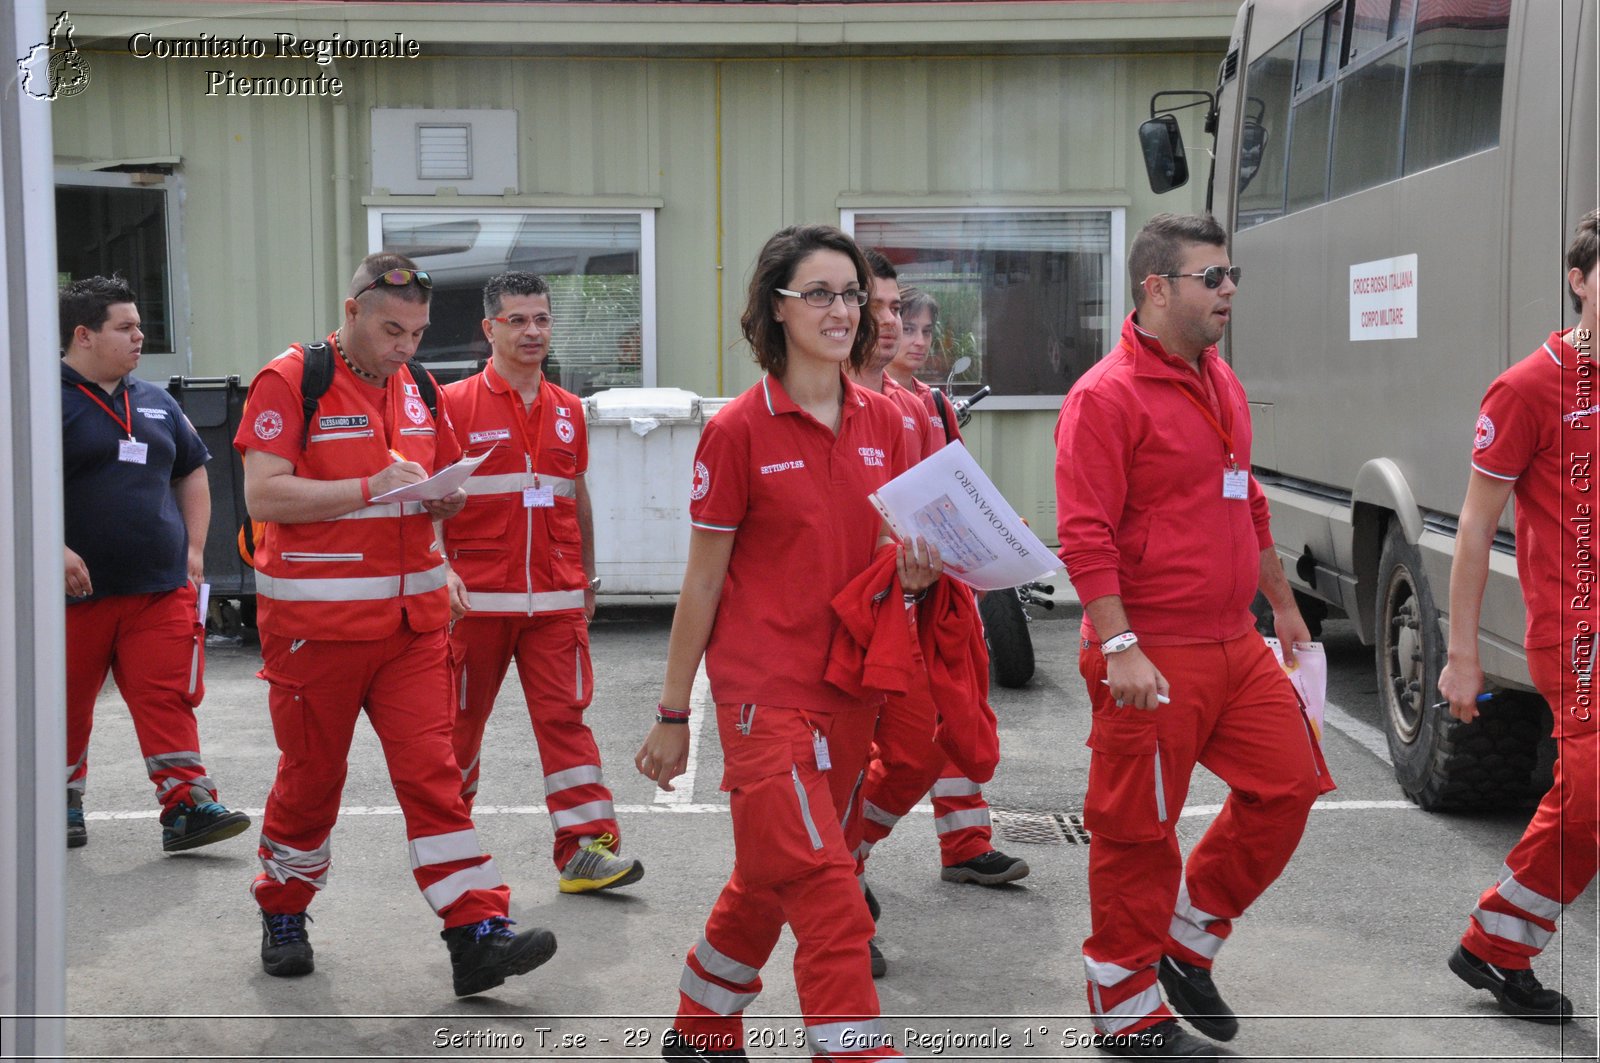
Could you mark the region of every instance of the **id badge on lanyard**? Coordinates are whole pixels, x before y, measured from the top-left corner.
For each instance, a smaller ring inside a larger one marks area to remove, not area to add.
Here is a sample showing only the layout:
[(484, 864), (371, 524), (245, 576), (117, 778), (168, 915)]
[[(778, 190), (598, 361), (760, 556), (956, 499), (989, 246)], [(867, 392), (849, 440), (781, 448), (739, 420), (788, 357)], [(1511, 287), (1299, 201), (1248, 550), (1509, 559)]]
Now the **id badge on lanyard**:
[(119, 449), (118, 458), (119, 462), (141, 465), (147, 464), (148, 452), (148, 444), (135, 439), (131, 438), (119, 441)]
[(1243, 500), (1248, 498), (1249, 471), (1245, 469), (1235, 467), (1224, 470), (1222, 495), (1225, 499), (1236, 500)]
[(555, 504), (554, 497), (554, 487), (549, 485), (537, 486), (523, 488), (523, 504), (525, 508), (553, 508)]
[(1233, 441), (1231, 431), (1224, 428), (1203, 402), (1186, 385), (1174, 382), (1181, 392), (1196, 406), (1219, 437), (1226, 453), (1222, 482), (1222, 498), (1230, 500), (1247, 500), (1249, 492), (1249, 470), (1238, 465), (1233, 452)]

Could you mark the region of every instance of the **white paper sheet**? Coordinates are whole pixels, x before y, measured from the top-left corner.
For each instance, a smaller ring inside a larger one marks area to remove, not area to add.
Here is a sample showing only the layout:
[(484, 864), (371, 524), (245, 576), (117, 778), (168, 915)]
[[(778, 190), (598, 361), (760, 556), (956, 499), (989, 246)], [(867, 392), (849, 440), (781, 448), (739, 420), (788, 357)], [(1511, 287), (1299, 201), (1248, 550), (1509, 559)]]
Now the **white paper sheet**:
[(1293, 666), (1283, 664), (1280, 640), (1266, 636), (1265, 641), (1281, 664), (1301, 700), (1318, 742), (1322, 739), (1326, 700), (1327, 664), (1323, 643), (1294, 643), (1295, 661)]
[(1061, 568), (1059, 560), (1021, 520), (962, 444), (952, 443), (882, 487), (870, 498), (902, 541), (919, 536), (938, 547), (948, 573), (978, 590), (997, 590), (1045, 577)]
[(476, 469), (487, 457), (490, 451), (475, 458), (466, 457), (423, 481), (397, 488), (371, 499), (372, 504), (392, 502), (423, 502), (445, 498), (463, 485)]

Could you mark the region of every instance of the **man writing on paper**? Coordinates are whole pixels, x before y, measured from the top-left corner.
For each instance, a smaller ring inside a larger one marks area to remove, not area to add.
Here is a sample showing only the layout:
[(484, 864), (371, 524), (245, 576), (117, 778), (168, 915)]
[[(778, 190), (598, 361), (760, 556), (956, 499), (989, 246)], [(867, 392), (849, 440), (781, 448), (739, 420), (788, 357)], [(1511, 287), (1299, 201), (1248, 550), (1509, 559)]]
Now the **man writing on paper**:
[[(1230, 1053), (1182, 1031), (1161, 998), (1158, 979), (1178, 1012), (1213, 1039), (1232, 1039), (1238, 1023), (1211, 980), (1211, 967), (1233, 923), (1279, 874), (1298, 844), (1311, 803), (1333, 785), (1284, 671), (1255, 631), (1249, 606), (1258, 586), (1274, 608), (1276, 633), (1285, 648), (1310, 639), (1272, 545), (1266, 501), (1250, 473), (1251, 431), (1244, 390), (1214, 347), (1224, 330), (1241, 273), (1229, 263), (1224, 230), (1210, 217), (1162, 214), (1150, 220), (1131, 245), (1129, 268), (1134, 304), (1117, 347), (1078, 381), (1067, 397), (1057, 427), (1058, 530), (1068, 573), (1085, 605), (1079, 662), (1093, 707), (1085, 823), (1094, 835), (1089, 867), (1092, 933), (1083, 945), (1089, 1002), (1102, 1050), (1114, 1055), (1191, 1058)], [(1185, 864), (1174, 832), (1195, 763), (1203, 764), (1231, 787), (1229, 799)]]
[(425, 477), (460, 457), (445, 406), (434, 416), (422, 396), (411, 359), (429, 322), (431, 278), (403, 256), (375, 253), (357, 268), (344, 303), (344, 324), (326, 340), (338, 362), (308, 424), (304, 382), (313, 356), (297, 345), (264, 367), (252, 385), (235, 445), (243, 454), (246, 500), (252, 517), (268, 524), (255, 555), (262, 647), (274, 733), (282, 755), (265, 811), (259, 854), (264, 871), (251, 886), (263, 920), (262, 961), (268, 975), (304, 975), (314, 969), (305, 909), (324, 883), (331, 863), (330, 833), (337, 815), (356, 718), (363, 707), (380, 740), (405, 820), (414, 878), (445, 927), (457, 996), (480, 992), (544, 963), (556, 948), (548, 930), (510, 931), (509, 890), (479, 843), (460, 793), (460, 775), (452, 750), (446, 627), (452, 608), (437, 525), (465, 505), (464, 490), (438, 501), (371, 504), (375, 496)]

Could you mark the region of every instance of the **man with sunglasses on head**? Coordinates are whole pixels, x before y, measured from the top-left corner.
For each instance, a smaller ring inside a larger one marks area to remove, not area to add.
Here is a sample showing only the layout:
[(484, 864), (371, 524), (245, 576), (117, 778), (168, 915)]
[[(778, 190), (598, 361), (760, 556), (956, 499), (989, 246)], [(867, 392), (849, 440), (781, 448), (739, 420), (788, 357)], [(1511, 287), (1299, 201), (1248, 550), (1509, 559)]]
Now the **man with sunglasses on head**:
[(405, 820), (414, 880), (443, 922), (457, 996), (481, 992), (543, 964), (555, 951), (554, 935), (539, 928), (515, 934), (507, 917), (509, 890), (480, 844), (460, 791), (460, 774), (451, 747), (452, 714), (446, 632), (452, 609), (438, 523), (462, 509), (465, 492), (429, 502), (382, 501), (380, 495), (426, 478), (461, 457), (442, 397), (436, 418), (421, 394), (412, 358), (429, 323), (431, 279), (403, 255), (369, 255), (356, 270), (345, 298), (343, 324), (326, 338), (333, 360), (331, 381), (308, 422), (302, 387), (309, 354), (297, 344), (265, 366), (252, 384), (235, 445), (243, 455), (246, 500), (252, 517), (267, 524), (256, 553), (259, 624), (271, 715), (281, 756), (264, 815), (259, 852), (263, 870), (251, 887), (263, 915), (262, 962), (268, 975), (306, 975), (314, 969), (305, 909), (326, 881), (331, 861), (330, 834), (336, 819), (356, 717), (363, 708), (379, 738)]
[[(1298, 844), (1312, 802), (1333, 785), (1290, 682), (1255, 628), (1250, 605), (1258, 588), (1274, 608), (1276, 634), (1287, 652), (1310, 637), (1275, 552), (1265, 498), (1250, 472), (1251, 427), (1244, 389), (1214, 347), (1226, 328), (1240, 271), (1229, 263), (1225, 233), (1212, 217), (1163, 214), (1151, 219), (1132, 242), (1129, 264), (1134, 306), (1115, 349), (1072, 387), (1058, 421), (1056, 478), (1061, 555), (1084, 607), (1079, 662), (1092, 705), (1089, 778), (1083, 818), (1094, 836), (1089, 865), (1091, 932), (1083, 947), (1089, 1003), (1101, 1050), (1116, 1056), (1206, 1058), (1232, 1054), (1181, 1029), (1161, 995), (1200, 1032), (1226, 1042), (1239, 1024), (1212, 981), (1211, 968), (1236, 919), (1277, 878)], [(1184, 863), (1175, 830), (1195, 763), (1203, 764), (1231, 788), (1222, 810)]]
[(456, 438), (464, 450), (490, 453), (468, 481), (466, 509), (446, 525), (446, 550), (459, 581), (453, 605), (461, 615), (449, 638), (456, 703), (454, 750), (462, 771), (462, 792), (469, 809), (478, 791), (483, 732), (512, 658), (516, 660), (542, 766), (544, 795), (554, 830), (554, 859), (561, 893), (587, 893), (629, 885), (643, 877), (643, 863), (619, 855), (621, 833), (593, 734), (583, 717), (594, 693), (588, 631), (600, 582), (595, 573), (592, 512), (585, 477), (588, 460), (586, 429), (580, 398), (550, 382), (543, 372), (553, 329), (548, 282), (533, 273), (509, 272), (490, 278), (483, 292), (483, 330), (492, 350), (484, 371), (447, 387)]

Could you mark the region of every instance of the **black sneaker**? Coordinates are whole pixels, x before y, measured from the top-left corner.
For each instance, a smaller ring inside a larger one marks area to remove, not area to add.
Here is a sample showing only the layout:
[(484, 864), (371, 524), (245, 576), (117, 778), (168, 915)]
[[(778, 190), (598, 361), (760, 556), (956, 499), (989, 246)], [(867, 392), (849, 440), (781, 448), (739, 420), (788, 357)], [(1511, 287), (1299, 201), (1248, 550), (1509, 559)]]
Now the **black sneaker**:
[(516, 935), (509, 928), (515, 922), (505, 917), (492, 917), (477, 923), (448, 929), (441, 932), (451, 955), (454, 991), (457, 996), (467, 996), (499, 986), (509, 977), (525, 974), (549, 960), (556, 950), (556, 939), (550, 931), (538, 927)]
[(669, 1028), (662, 1037), (662, 1059), (671, 1063), (686, 1063), (703, 1060), (749, 1060), (743, 1049), (738, 1047), (724, 1050), (712, 1050), (696, 1047), (688, 1037), (673, 1028)]
[(886, 959), (878, 947), (875, 938), (869, 939), (868, 946), (870, 958), (870, 971), (872, 979), (879, 979), (886, 976), (888, 968)]
[(314, 969), (314, 955), (305, 926), (311, 919), (305, 911), (283, 914), (275, 914), (262, 911), (261, 915), (263, 928), (261, 954), (263, 968), (267, 974), (277, 977), (294, 977), (312, 973)]
[(191, 792), (192, 801), (179, 801), (161, 814), (160, 821), (164, 828), (162, 846), (165, 852), (183, 851), (229, 839), (245, 831), (251, 824), (250, 818), (244, 813), (230, 811), (211, 797), (207, 792), (196, 787)]
[(1509, 1015), (1545, 1024), (1562, 1024), (1572, 1020), (1573, 1010), (1570, 1000), (1557, 990), (1544, 988), (1530, 969), (1506, 969), (1491, 964), (1459, 945), (1448, 961), (1449, 968), (1470, 986), (1491, 991), (1502, 1011)]
[(1095, 1034), (1094, 1045), (1107, 1054), (1120, 1057), (1141, 1058), (1163, 1058), (1185, 1060), (1204, 1060), (1222, 1058), (1237, 1058), (1236, 1054), (1220, 1046), (1189, 1034), (1172, 1018), (1131, 1034)]
[(1028, 876), (1030, 869), (1023, 859), (1009, 856), (997, 850), (991, 850), (983, 854), (958, 864), (942, 868), (940, 877), (943, 881), (993, 886), (1011, 882)]
[(862, 887), (864, 896), (869, 912), (875, 923), (879, 920), (881, 911), (879, 903), (870, 887), (863, 880)]
[(1233, 1011), (1222, 999), (1209, 970), (1164, 955), (1158, 969), (1158, 976), (1170, 1006), (1200, 1032), (1217, 1041), (1231, 1041), (1238, 1033), (1238, 1022)]
[(68, 790), (67, 794), (66, 833), (66, 848), (78, 848), (87, 845), (88, 837), (85, 816), (82, 806), (82, 791)]

